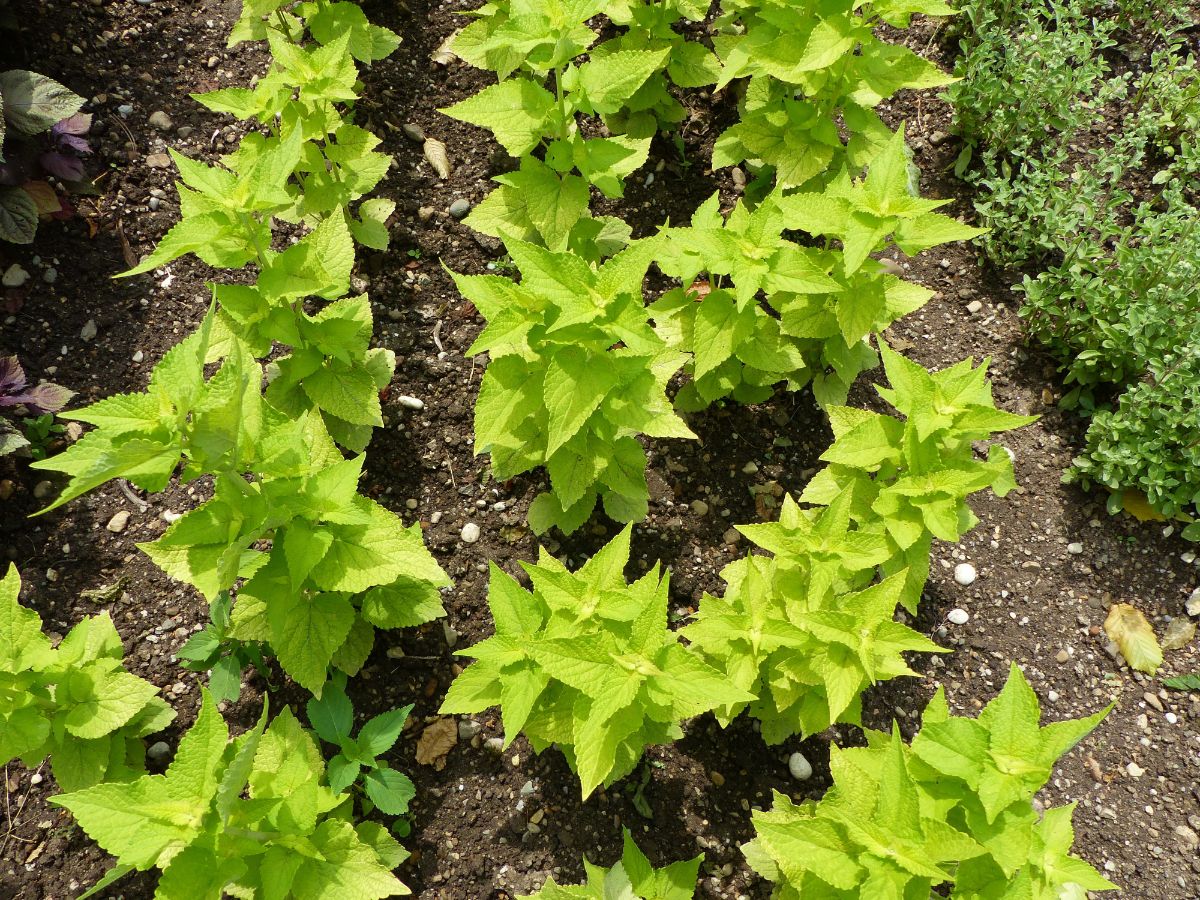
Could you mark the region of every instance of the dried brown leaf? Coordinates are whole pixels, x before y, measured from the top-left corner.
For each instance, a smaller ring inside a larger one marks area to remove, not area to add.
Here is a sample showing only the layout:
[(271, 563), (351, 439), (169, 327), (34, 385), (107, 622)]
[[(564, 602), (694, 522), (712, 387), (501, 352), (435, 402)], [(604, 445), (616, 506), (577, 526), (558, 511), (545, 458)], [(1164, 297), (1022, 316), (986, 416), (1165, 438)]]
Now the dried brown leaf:
[(416, 751), (416, 762), (425, 765), (436, 764), (443, 759), (450, 749), (456, 745), (458, 736), (457, 724), (452, 717), (438, 719), (425, 727), (418, 741)]

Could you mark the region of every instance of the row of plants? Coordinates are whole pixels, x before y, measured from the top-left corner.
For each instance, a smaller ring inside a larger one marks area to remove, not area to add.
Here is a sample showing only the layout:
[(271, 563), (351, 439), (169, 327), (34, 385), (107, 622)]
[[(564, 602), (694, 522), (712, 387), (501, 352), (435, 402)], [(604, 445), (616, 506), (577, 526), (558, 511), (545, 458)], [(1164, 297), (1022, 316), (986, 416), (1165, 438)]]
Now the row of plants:
[[(547, 554), (526, 567), (532, 590), (493, 567), (488, 595), (497, 633), (463, 653), (476, 659), (453, 684), (441, 711), (468, 714), (499, 705), (508, 742), (523, 732), (536, 750), (562, 748), (587, 794), (632, 772), (647, 746), (676, 739), (686, 718), (711, 709), (723, 725), (748, 709), (770, 744), (860, 719), (862, 691), (872, 684), (911, 673), (902, 653), (941, 649), (894, 619), (898, 603), (915, 612), (925, 582), (933, 537), (956, 542), (976, 523), (966, 497), (989, 486), (1001, 496), (1014, 486), (1010, 456), (997, 445), (979, 460), (972, 445), (1030, 421), (995, 408), (984, 367), (967, 361), (933, 374), (889, 349), (880, 332), (931, 296), (872, 255), (911, 253), (981, 232), (934, 211), (943, 203), (921, 199), (902, 127), (893, 134), (872, 108), (901, 88), (945, 84), (950, 80), (909, 51), (876, 39), (875, 25), (906, 26), (913, 12), (950, 13), (942, 5), (724, 3), (717, 24), (715, 78), (706, 46), (695, 47), (668, 25), (707, 13), (688, 4), (587, 4), (537, 8), (516, 1), (490, 3), (449, 45), (463, 60), (495, 73), (499, 82), (443, 112), (488, 129), (519, 162), (465, 223), (502, 240), (521, 278), (454, 274), (460, 291), (488, 321), (469, 353), (490, 356), (476, 407), (476, 452), (488, 454), (498, 480), (544, 466), (550, 483), (528, 512), (533, 531), (573, 531), (589, 520), (599, 499), (610, 519), (636, 522), (647, 515), (643, 437), (693, 437), (681, 416), (726, 398), (761, 403), (782, 383), (794, 391), (808, 384), (830, 417), (836, 440), (798, 503), (787, 499), (776, 524), (738, 526), (767, 556), (752, 554), (724, 569), (724, 598), (705, 596), (693, 621), (676, 633), (667, 628), (667, 586), (657, 569), (626, 585), (629, 528), (573, 574)], [(1028, 803), (1055, 760), (1077, 737), (1037, 757), (1041, 779), (1024, 792), (987, 785), (987, 820), (962, 820), (962, 840), (943, 851), (947, 869), (882, 850), (902, 831), (910, 841), (908, 813), (887, 823), (894, 828), (843, 845), (848, 859), (878, 850), (894, 864), (842, 865), (798, 875), (799, 860), (837, 846), (810, 835), (844, 820), (832, 802), (801, 818), (777, 809), (787, 872), (747, 851), (782, 896), (900, 896), (957, 881), (957, 896), (1053, 895), (1109, 884), (1078, 860), (1058, 865), (1068, 808), (1043, 827)], [(717, 141), (714, 167), (746, 163), (756, 179), (726, 216), (714, 194), (689, 224), (635, 239), (629, 226), (589, 214), (589, 184), (610, 198), (647, 159), (654, 132), (670, 128), (674, 107), (661, 101), (665, 80), (744, 86), (737, 123)], [(891, 387), (879, 392), (904, 418), (841, 406), (855, 377), (878, 363), (870, 338), (875, 337)], [(983, 735), (974, 765), (1009, 767), (999, 756), (1042, 753), (1004, 727), (993, 751)], [(647, 305), (644, 284), (651, 265), (678, 284)], [(1012, 833), (983, 827), (1013, 804)], [(980, 791), (981, 773), (960, 764), (965, 792)], [(889, 779), (881, 803), (889, 806), (911, 790)], [(667, 383), (682, 371), (685, 385), (669, 400)], [(603, 12), (614, 27), (592, 27)], [(972, 806), (965, 796), (941, 807)]]
[[(1200, 253), (1195, 179), (1200, 167), (1196, 135), (1200, 121), (1200, 86), (1188, 37), (1195, 16), (1184, 3), (1118, 2), (1114, 11), (1083, 0), (1045, 4), (968, 0), (964, 6), (960, 80), (948, 89), (964, 146), (958, 173), (982, 191), (977, 210), (991, 230), (981, 241), (988, 256), (1003, 268), (1026, 271), (1017, 287), (1028, 332), (1056, 358), (1068, 389), (1062, 404), (1090, 418), (1085, 446), (1067, 478), (1108, 489), (1113, 513), (1143, 497), (1160, 516), (1184, 522), (1183, 536), (1199, 540), (1200, 428), (1191, 412), (1200, 393), (1200, 294), (1196, 290)], [(1115, 75), (1105, 53), (1123, 52), (1131, 64)], [(1113, 117), (1121, 119), (1121, 129), (1104, 128)]]
[[(823, 469), (773, 523), (739, 527), (762, 550), (726, 567), (724, 597), (705, 596), (693, 621), (678, 633), (667, 627), (668, 580), (656, 569), (628, 585), (629, 527), (574, 573), (543, 550), (526, 589), (493, 565), (488, 597), (496, 635), (464, 652), (477, 659), (453, 683), (441, 711), (467, 714), (499, 705), (508, 743), (523, 733), (538, 752), (557, 745), (579, 776), (584, 797), (633, 771), (647, 747), (679, 739), (685, 720), (712, 710), (724, 725), (747, 710), (770, 744), (860, 720), (862, 691), (877, 682), (912, 674), (903, 653), (941, 649), (894, 618), (897, 606), (918, 609), (934, 537), (955, 542), (977, 522), (966, 499), (987, 487), (1002, 496), (1015, 485), (1010, 455), (996, 444), (980, 457), (973, 446), (1031, 420), (995, 408), (985, 367), (968, 360), (933, 374), (890, 349), (880, 332), (931, 296), (880, 254), (911, 253), (978, 234), (921, 197), (902, 128), (893, 133), (872, 110), (897, 90), (947, 82), (929, 63), (874, 36), (875, 27), (951, 10), (929, 0), (795, 4), (726, 2), (711, 49), (676, 30), (707, 11), (685, 1), (552, 4), (496, 0), (451, 45), (463, 59), (496, 72), (499, 83), (445, 112), (489, 128), (520, 163), (466, 222), (502, 240), (521, 277), (454, 275), (488, 323), (469, 352), (490, 355), (476, 407), (476, 443), (498, 481), (544, 466), (550, 486), (528, 509), (534, 532), (577, 530), (601, 503), (612, 520), (634, 523), (648, 515), (644, 437), (694, 438), (682, 415), (726, 399), (759, 403), (782, 382), (794, 391), (811, 383), (836, 433)], [(230, 41), (267, 39), (273, 67), (255, 86), (197, 96), (200, 103), (259, 123), (217, 167), (177, 156), (182, 219), (130, 276), (191, 253), (218, 270), (254, 267), (252, 283), (217, 283), (202, 327), (163, 357), (145, 393), (114, 396), (68, 415), (96, 427), (64, 453), (35, 465), (70, 476), (52, 509), (116, 477), (159, 492), (174, 478), (213, 478), (213, 497), (141, 548), (168, 574), (195, 587), (213, 607), (213, 623), (179, 654), (197, 667), (212, 665), (214, 690), (235, 697), (243, 666), (273, 655), (290, 678), (313, 694), (307, 732), (287, 709), (232, 741), (210, 694), (166, 775), (145, 775), (132, 763), (58, 799), (118, 861), (105, 884), (132, 869), (161, 868), (160, 895), (237, 890), (249, 896), (386, 896), (404, 890), (390, 873), (404, 853), (382, 827), (353, 821), (354, 806), (402, 814), (413, 787), (380, 759), (400, 734), (408, 708), (375, 718), (356, 734), (344, 686), (370, 656), (377, 629), (419, 624), (444, 614), (437, 589), (449, 583), (413, 529), (355, 490), (394, 359), (371, 345), (370, 303), (348, 296), (355, 242), (385, 248), (388, 203), (364, 198), (388, 168), (376, 138), (350, 121), (359, 64), (385, 58), (397, 40), (350, 3), (248, 0)], [(927, 726), (971, 735), (958, 762), (871, 737), (873, 750), (834, 755), (876, 773), (877, 791), (850, 787), (799, 813), (779, 799), (746, 854), (784, 898), (818, 890), (829, 896), (913, 895), (953, 882), (958, 897), (1054, 896), (1104, 881), (1070, 853), (1070, 809), (1040, 820), (1030, 802), (1054, 761), (1100, 719), (1049, 727), (1056, 737), (1029, 741), (1029, 689), (1017, 675), (990, 716), (960, 721), (935, 702)], [(720, 142), (715, 165), (747, 164), (756, 180), (727, 216), (714, 196), (683, 226), (636, 238), (620, 219), (590, 214), (591, 188), (612, 197), (647, 159), (654, 136), (682, 115), (670, 85), (737, 89), (741, 119)], [(540, 896), (691, 896), (697, 860), (655, 873), (629, 842), (621, 864), (576, 889), (548, 883)], [(129, 701), (90, 729), (116, 747), (139, 737), (154, 688), (128, 685)], [(843, 406), (850, 383), (881, 357), (891, 387), (878, 391), (898, 416)], [(849, 859), (802, 871), (791, 849), (812, 844)], [(646, 305), (645, 278), (651, 266), (678, 284)], [(24, 646), (45, 640), (24, 612), (9, 612)], [(39, 650), (12, 664), (14, 676), (55, 668)], [(102, 671), (120, 682), (119, 644)], [(49, 708), (18, 687), (13, 703)], [(64, 691), (48, 680), (41, 695), (56, 704)], [(670, 398), (667, 384), (682, 371), (687, 385)], [(856, 829), (882, 803), (876, 830)], [(317, 737), (339, 749), (326, 766)], [(588, 22), (607, 15), (606, 42)], [(45, 742), (13, 753), (33, 760)]]
[[(187, 254), (240, 277), (212, 284), (212, 303), (200, 326), (156, 364), (145, 393), (114, 395), (64, 416), (94, 426), (64, 452), (32, 465), (69, 476), (49, 511), (115, 478), (158, 493), (175, 478), (212, 481), (211, 497), (140, 548), (169, 575), (193, 586), (213, 607), (214, 623), (180, 650), (180, 659), (208, 661), (220, 696), (237, 697), (244, 663), (271, 654), (290, 678), (313, 693), (306, 730), (288, 708), (232, 740), (210, 692), (165, 774), (145, 774), (141, 739), (174, 717), (153, 686), (121, 669), (121, 644), (107, 615), (84, 621), (53, 651), (32, 613), (18, 606), (16, 573), (5, 581), (4, 647), (3, 756), (35, 763), (47, 755), (64, 794), (54, 799), (118, 862), (89, 895), (135, 870), (162, 869), (156, 896), (205, 896), (384, 897), (408, 892), (392, 871), (408, 856), (386, 827), (355, 818), (375, 810), (402, 817), (415, 792), (410, 780), (381, 759), (398, 739), (411, 706), (378, 716), (353, 734), (353, 712), (343, 686), (370, 656), (377, 630), (420, 624), (444, 614), (438, 591), (450, 581), (424, 546), (420, 529), (357, 491), (371, 431), (383, 423), (379, 393), (392, 379), (394, 355), (371, 345), (371, 304), (349, 290), (356, 244), (384, 250), (394, 203), (367, 197), (386, 173), (391, 158), (375, 150), (380, 139), (354, 122), (360, 67), (387, 57), (400, 42), (394, 33), (369, 23), (357, 3), (247, 1), (228, 43), (265, 39), (272, 55), (270, 69), (252, 88), (230, 88), (195, 96), (206, 107), (253, 120), (238, 148), (211, 165), (174, 153), (182, 219), (127, 277), (152, 270)], [(321, 741), (339, 748), (326, 767)]]

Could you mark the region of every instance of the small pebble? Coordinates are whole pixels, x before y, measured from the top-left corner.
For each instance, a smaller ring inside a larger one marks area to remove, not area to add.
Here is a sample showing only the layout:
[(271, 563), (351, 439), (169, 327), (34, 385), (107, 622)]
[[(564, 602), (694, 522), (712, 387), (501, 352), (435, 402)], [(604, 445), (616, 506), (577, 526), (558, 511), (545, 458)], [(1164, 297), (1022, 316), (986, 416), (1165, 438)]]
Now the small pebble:
[(138, 350), (133, 353), (131, 358), (134, 363), (141, 363), (144, 359), (144, 353), (142, 350)]
[(5, 270), (0, 282), (6, 287), (13, 288), (20, 287), (26, 283), (29, 277), (29, 273), (18, 263), (14, 263)]
[(1080, 542), (1072, 542), (1067, 545), (1067, 552), (1072, 555), (1079, 555), (1083, 553), (1083, 544)]
[(402, 130), (406, 137), (417, 143), (422, 143), (427, 139), (423, 129), (420, 125), (413, 123), (406, 123), (402, 125)]
[(791, 754), (788, 760), (788, 769), (793, 778), (799, 781), (807, 780), (813, 773), (812, 766), (803, 754), (797, 751)]
[(502, 737), (490, 737), (484, 743), (484, 748), (490, 752), (497, 754), (497, 755), (503, 752), (504, 743)]
[(461, 198), (452, 202), (448, 208), (448, 212), (450, 216), (456, 219), (462, 219), (466, 217), (471, 210), (471, 206), (470, 202)]
[(37, 785), (42, 782), (43, 778), (39, 773), (34, 773), (31, 777), (30, 781), (32, 785)]
[(89, 342), (96, 337), (98, 330), (96, 323), (93, 319), (88, 319), (80, 331), (80, 339), (85, 342)]
[(53, 491), (53, 483), (47, 480), (44, 480), (37, 483), (33, 489), (33, 497), (40, 500), (45, 499), (50, 496)]
[(58, 277), (58, 273), (57, 269), (53, 267), (49, 267), (42, 274), (43, 281), (48, 284), (52, 284), (56, 283)]
[(170, 117), (162, 110), (157, 110), (149, 116), (148, 121), (151, 126), (161, 131), (168, 131), (173, 127), (173, 123)]
[(468, 522), (463, 527), (461, 531), (461, 538), (465, 543), (472, 544), (478, 541), (481, 533), (480, 528), (476, 523)]
[(124, 532), (131, 514), (125, 510), (120, 510), (112, 516), (106, 526), (108, 531), (114, 534)]
[(978, 300), (973, 300), (967, 304), (967, 311), (972, 314), (977, 314), (983, 310), (983, 303)]
[(165, 153), (154, 153), (148, 155), (145, 159), (146, 165), (151, 168), (164, 169), (169, 168), (172, 164), (170, 156)]
[(147, 750), (147, 757), (152, 760), (160, 761), (168, 757), (171, 752), (171, 748), (169, 744), (163, 741), (158, 741), (150, 746)]
[(964, 610), (960, 608), (956, 608), (949, 611), (947, 615), (947, 620), (952, 624), (961, 626), (966, 624), (969, 620), (969, 614)]
[(702, 517), (708, 514), (709, 510), (709, 506), (707, 502), (697, 499), (692, 502), (690, 506), (693, 513), (698, 516)]
[(423, 400), (407, 395), (399, 395), (397, 398), (397, 403), (404, 408), (416, 411), (422, 410), (424, 406)]
[(1126, 770), (1129, 775), (1134, 778), (1141, 778), (1145, 773), (1145, 769), (1134, 762), (1130, 762), (1126, 767)]
[(1186, 603), (1186, 610), (1189, 616), (1200, 616), (1200, 587), (1194, 589)]
[(478, 722), (469, 719), (459, 721), (458, 728), (459, 739), (464, 742), (468, 741), (481, 731), (481, 726)]
[(959, 563), (954, 570), (954, 579), (957, 584), (964, 586), (968, 586), (975, 582), (977, 575), (975, 568), (969, 563)]

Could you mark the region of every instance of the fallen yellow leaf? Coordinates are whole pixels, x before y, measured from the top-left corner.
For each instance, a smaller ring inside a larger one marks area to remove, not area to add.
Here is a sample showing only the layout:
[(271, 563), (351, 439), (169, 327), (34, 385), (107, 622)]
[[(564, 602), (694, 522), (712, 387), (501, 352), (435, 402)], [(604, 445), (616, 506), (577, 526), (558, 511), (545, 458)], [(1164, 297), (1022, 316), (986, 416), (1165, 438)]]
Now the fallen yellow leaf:
[(1122, 493), (1122, 509), (1140, 522), (1153, 521), (1166, 521), (1166, 517), (1151, 506), (1144, 493), (1134, 490), (1127, 490)]
[(1130, 604), (1117, 603), (1110, 608), (1104, 626), (1106, 634), (1117, 646), (1130, 668), (1153, 675), (1163, 662), (1163, 653), (1152, 627), (1143, 614)]

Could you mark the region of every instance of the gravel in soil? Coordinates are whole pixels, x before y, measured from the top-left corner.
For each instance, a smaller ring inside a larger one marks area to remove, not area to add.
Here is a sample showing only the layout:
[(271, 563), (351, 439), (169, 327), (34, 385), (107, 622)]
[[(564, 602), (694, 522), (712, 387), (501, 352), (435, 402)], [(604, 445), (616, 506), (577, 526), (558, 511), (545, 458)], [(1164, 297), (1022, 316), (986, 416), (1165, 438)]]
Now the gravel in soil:
[[(692, 723), (684, 741), (650, 751), (636, 775), (582, 803), (577, 781), (554, 751), (535, 757), (522, 739), (497, 754), (500, 720), (494, 713), (463, 721), (443, 764), (417, 765), (413, 754), (421, 725), (431, 720), (457, 668), (453, 651), (490, 634), (485, 575), (489, 559), (519, 577), (518, 561), (534, 559), (538, 545), (523, 523), (541, 475), (497, 485), (472, 452), (471, 411), (484, 362), (462, 355), (483, 324), (471, 305), (458, 297), (439, 263), (476, 273), (498, 263), (496, 243), (471, 233), (449, 211), (456, 202), (478, 203), (507, 161), (480, 132), (443, 118), (435, 110), (484, 86), (485, 76), (461, 65), (437, 66), (428, 59), (469, 4), (365, 3), (369, 16), (405, 35), (401, 49), (367, 73), (362, 113), (396, 162), (379, 193), (399, 203), (390, 252), (363, 254), (355, 281), (373, 296), (377, 341), (398, 353), (387, 423), (371, 444), (366, 487), (384, 504), (423, 525), (429, 546), (453, 578), (446, 622), (381, 636), (368, 666), (351, 688), (362, 716), (415, 701), (414, 720), (391, 759), (417, 782), (410, 860), (399, 873), (417, 897), (474, 900), (527, 893), (551, 874), (562, 883), (582, 878), (581, 855), (609, 865), (620, 855), (620, 826), (628, 826), (656, 865), (705, 852), (698, 898), (766, 898), (770, 887), (747, 870), (737, 846), (751, 836), (750, 810), (768, 803), (771, 789), (816, 798), (828, 787), (828, 742), (855, 742), (851, 727), (766, 749), (747, 719), (722, 732), (708, 716)], [(1059, 483), (1079, 436), (1078, 423), (1056, 410), (1053, 365), (1023, 345), (1013, 294), (967, 247), (952, 245), (904, 263), (910, 277), (939, 292), (929, 305), (891, 329), (891, 342), (926, 366), (944, 366), (968, 355), (992, 357), (997, 399), (1006, 409), (1040, 414), (1039, 422), (1006, 437), (1022, 488), (1003, 500), (987, 496), (974, 504), (982, 523), (958, 545), (938, 545), (918, 626), (956, 652), (944, 658), (914, 660), (924, 679), (886, 684), (866, 697), (866, 723), (884, 728), (895, 718), (911, 736), (925, 701), (940, 683), (958, 713), (974, 714), (999, 689), (1011, 659), (1023, 666), (1051, 719), (1085, 715), (1116, 699), (1117, 708), (1094, 734), (1063, 760), (1040, 798), (1046, 805), (1077, 801), (1077, 850), (1135, 898), (1178, 900), (1200, 896), (1200, 697), (1169, 692), (1108, 654), (1101, 626), (1109, 602), (1132, 602), (1159, 626), (1179, 615), (1198, 578), (1193, 551), (1158, 524), (1108, 519), (1101, 499)], [(141, 279), (108, 280), (148, 250), (178, 217), (166, 147), (209, 160), (235, 146), (246, 126), (203, 111), (187, 94), (247, 82), (267, 64), (260, 48), (223, 46), (238, 3), (110, 0), (38, 3), (16, 3), (24, 30), (4, 43), (3, 66), (38, 68), (92, 100), (99, 196), (81, 199), (79, 219), (45, 226), (32, 248), (0, 246), (0, 265), (19, 262), (35, 276), (0, 296), (0, 352), (19, 352), (28, 372), (79, 390), (81, 401), (143, 387), (151, 365), (197, 322), (208, 302), (204, 268), (184, 259)], [(172, 654), (206, 618), (200, 599), (156, 570), (135, 548), (207, 496), (204, 482), (144, 497), (110, 484), (48, 517), (28, 519), (52, 488), (11, 458), (0, 462), (13, 493), (0, 507), (0, 559), (14, 559), (26, 580), (22, 599), (59, 635), (84, 615), (109, 608), (123, 637), (131, 670), (161, 686), (180, 718), (163, 738), (172, 749), (196, 713), (199, 680), (175, 665)], [(781, 395), (761, 407), (713, 409), (691, 419), (700, 441), (651, 441), (651, 516), (635, 530), (635, 571), (661, 560), (672, 570), (672, 611), (685, 616), (705, 591), (720, 591), (719, 569), (746, 549), (725, 537), (730, 525), (770, 516), (761, 498), (802, 489), (830, 435), (808, 397)], [(4, 771), (4, 818), (0, 833), (0, 896), (32, 900), (72, 897), (100, 877), (109, 860), (62, 812), (46, 805), (55, 788), (46, 768), (31, 773), (14, 764)], [(684, 131), (690, 170), (670, 145), (656, 146), (650, 166), (664, 162), (651, 186), (635, 180), (618, 210), (643, 233), (667, 218), (681, 222), (713, 188), (734, 199), (729, 172), (705, 172), (702, 161), (732, 110), (728, 99), (697, 105)], [(928, 95), (903, 96), (883, 111), (892, 121), (907, 120), (926, 195), (953, 198), (952, 214), (971, 214), (962, 185), (943, 175), (956, 155), (945, 104)], [(617, 530), (600, 520), (552, 549), (576, 566)], [(414, 124), (446, 144), (453, 175), (440, 180), (407, 133)], [(236, 728), (252, 725), (265, 685), (255, 677), (227, 714)], [(933, 26), (919, 25), (907, 39), (948, 68), (951, 59)], [(1200, 670), (1195, 641), (1167, 655), (1163, 675)], [(151, 897), (155, 878), (151, 872), (122, 882), (125, 898)], [(814, 776), (800, 783), (789, 774), (788, 758), (798, 750), (813, 764)], [(303, 706), (301, 690), (272, 691), (273, 706)], [(953, 577), (960, 562), (974, 566), (978, 578), (964, 586)], [(106, 527), (119, 511), (130, 515), (120, 531)], [(462, 540), (467, 524), (479, 526), (478, 541)], [(421, 399), (420, 411), (401, 405), (400, 395)], [(86, 342), (79, 336), (90, 319), (98, 334)], [(851, 402), (875, 403), (865, 385)], [(83, 592), (117, 586), (95, 600)]]

